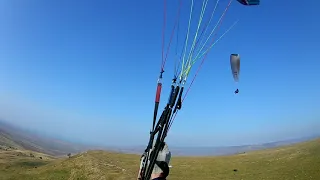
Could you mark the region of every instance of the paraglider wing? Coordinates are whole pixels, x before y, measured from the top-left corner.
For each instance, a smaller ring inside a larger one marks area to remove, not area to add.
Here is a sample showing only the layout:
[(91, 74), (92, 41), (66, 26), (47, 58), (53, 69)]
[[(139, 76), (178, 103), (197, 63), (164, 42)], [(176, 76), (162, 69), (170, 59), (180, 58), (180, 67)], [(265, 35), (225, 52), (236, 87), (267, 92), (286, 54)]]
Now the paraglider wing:
[(232, 74), (235, 81), (237, 82), (239, 81), (240, 65), (240, 55), (238, 54), (231, 54), (230, 57), (230, 62)]
[(248, 6), (253, 5), (259, 5), (260, 4), (260, 0), (237, 0), (238, 2), (244, 5), (250, 5)]

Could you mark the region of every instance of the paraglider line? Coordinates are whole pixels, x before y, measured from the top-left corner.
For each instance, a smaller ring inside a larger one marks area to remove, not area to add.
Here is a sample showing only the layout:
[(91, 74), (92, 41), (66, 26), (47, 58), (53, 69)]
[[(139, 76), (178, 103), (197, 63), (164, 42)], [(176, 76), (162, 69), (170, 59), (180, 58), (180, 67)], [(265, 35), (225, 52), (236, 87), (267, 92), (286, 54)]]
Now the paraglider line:
[(187, 60), (187, 63), (185, 64), (189, 64), (191, 63), (190, 59), (191, 59), (192, 52), (193, 54), (193, 49), (195, 48), (196, 42), (199, 32), (200, 27), (203, 19), (203, 17), (205, 13), (208, 2), (208, 0), (204, 0), (202, 6), (202, 11), (201, 11), (199, 19), (197, 28), (193, 41), (190, 52), (189, 53)]
[[(182, 48), (179, 59), (179, 63), (178, 67), (180, 67), (182, 62), (182, 58), (184, 53), (184, 48), (183, 48)], [(183, 47), (185, 46), (187, 42), (186, 41), (187, 37), (187, 33), (186, 35), (184, 41)], [(178, 68), (176, 68), (176, 77), (179, 73), (180, 75), (181, 69), (178, 74)]]
[[(190, 89), (193, 84), (193, 83), (202, 67), (202, 66), (206, 59), (209, 51), (211, 50), (209, 49), (206, 53), (198, 69), (197, 70), (195, 75), (191, 82), (190, 86), (188, 88), (186, 93), (183, 98), (182, 103), (186, 97), (187, 96)], [(232, 0), (230, 0), (228, 5), (225, 10), (223, 14), (223, 16), (217, 29), (217, 31), (219, 30), (224, 19), (225, 15), (229, 8), (231, 4)], [(213, 37), (211, 45), (212, 44), (214, 43), (214, 38)]]
[(164, 64), (165, 66), (164, 57), (164, 46), (165, 36), (166, 20), (166, 0), (164, 0), (164, 19), (163, 23), (162, 36), (162, 58), (161, 73), (164, 69)]
[[(217, 6), (219, 2), (219, 0), (217, 0), (213, 11), (212, 11), (210, 19), (208, 20), (204, 28), (203, 28), (199, 38), (196, 43), (196, 46), (192, 54), (192, 57), (195, 51), (198, 47), (198, 45), (202, 43), (203, 39), (204, 38), (202, 38), (204, 33), (205, 35), (208, 29), (208, 27), (211, 22), (214, 15), (216, 11)], [(200, 38), (201, 40), (199, 44), (199, 42)]]
[[(188, 25), (188, 29), (186, 38), (185, 42), (185, 46), (182, 60), (182, 69), (184, 69), (184, 63), (185, 63), (184, 61), (186, 53), (188, 38), (189, 38), (190, 26), (192, 18), (193, 10), (193, 8), (194, 0), (192, 0), (191, 3), (189, 21)], [(182, 74), (180, 77), (182, 78)]]
[[(188, 94), (188, 93), (190, 90), (194, 82), (194, 81), (196, 78), (204, 63), (210, 50), (212, 50), (210, 49), (212, 48), (208, 49), (203, 58), (200, 65), (197, 70), (194, 77), (193, 78), (182, 100), (182, 102), (184, 101)], [(218, 31), (223, 21), (224, 17), (224, 16), (228, 10), (231, 4), (232, 0), (230, 0), (229, 3), (224, 12), (222, 18), (218, 27)], [(173, 122), (174, 121), (178, 111), (173, 115), (172, 120), (170, 123), (169, 128), (169, 130)], [(215, 42), (213, 37), (211, 44), (213, 45)], [(229, 29), (230, 31), (230, 28)]]
[[(222, 35), (212, 44), (212, 45), (207, 48), (207, 49), (199, 58), (206, 54), (206, 52), (210, 50), (212, 48), (213, 48), (214, 45), (219, 42), (219, 40), (225, 36), (238, 22), (240, 20), (235, 21)], [(197, 60), (194, 60), (194, 64), (195, 62)]]
[(173, 39), (174, 33), (177, 25), (179, 21), (180, 16), (180, 12), (182, 4), (182, 0), (180, 0), (180, 3), (177, 16), (176, 19), (176, 21), (173, 29), (171, 35), (168, 47), (167, 46), (167, 50), (165, 58), (163, 62), (162, 69), (164, 68), (168, 55), (168, 53), (170, 49), (171, 43)]
[[(196, 56), (194, 61), (198, 59), (199, 59), (199, 55), (207, 43), (210, 38), (214, 32), (216, 32), (216, 30), (218, 31), (222, 23), (226, 13), (228, 10), (233, 0), (230, 0), (229, 3), (220, 17), (218, 21), (215, 26), (211, 32), (209, 36), (206, 40), (203, 45), (200, 49)], [(216, 34), (216, 33), (215, 33), (213, 37), (213, 39)]]
[[(199, 57), (200, 52), (205, 46), (205, 45), (209, 39), (213, 32), (218, 31), (220, 28), (226, 13), (228, 10), (232, 2), (232, 0), (230, 0), (229, 3), (220, 17), (219, 20), (210, 34), (203, 46), (199, 52), (196, 57), (193, 61), (192, 64), (188, 65), (190, 66), (189, 68), (184, 70), (184, 72), (183, 72), (185, 77), (188, 77), (189, 73), (190, 73), (191, 67), (197, 60), (198, 58), (199, 60), (201, 56)], [(215, 33), (212, 39), (211, 45), (211, 47), (213, 43), (214, 45), (214, 38), (217, 33)], [(208, 53), (206, 52), (206, 50), (204, 54)]]
[[(175, 52), (175, 56), (178, 57), (178, 49), (179, 39), (180, 25), (180, 18), (178, 19), (177, 32), (176, 41)], [(175, 71), (178, 71), (176, 70), (177, 68), (177, 60), (175, 60)]]
[[(189, 62), (190, 57), (190, 53), (191, 55), (193, 51), (192, 49), (194, 48), (196, 39), (197, 39), (198, 32), (203, 18), (205, 11), (206, 8), (208, 3), (208, 0), (204, 0), (202, 4), (201, 12), (200, 15), (197, 28), (197, 31), (194, 38), (192, 46), (187, 59), (188, 59)], [(176, 68), (175, 72), (175, 76), (178, 76), (176, 75), (181, 73), (181, 69), (178, 74), (178, 70), (176, 67), (175, 70)], [(180, 66), (181, 64), (181, 58), (180, 56), (179, 65)], [(180, 77), (181, 80), (184, 77)], [(186, 40), (187, 38), (189, 36), (186, 36)], [(188, 64), (187, 61), (186, 64)], [(187, 67), (187, 65), (184, 66)], [(181, 68), (184, 69), (184, 67)], [(186, 43), (185, 44), (186, 46)]]

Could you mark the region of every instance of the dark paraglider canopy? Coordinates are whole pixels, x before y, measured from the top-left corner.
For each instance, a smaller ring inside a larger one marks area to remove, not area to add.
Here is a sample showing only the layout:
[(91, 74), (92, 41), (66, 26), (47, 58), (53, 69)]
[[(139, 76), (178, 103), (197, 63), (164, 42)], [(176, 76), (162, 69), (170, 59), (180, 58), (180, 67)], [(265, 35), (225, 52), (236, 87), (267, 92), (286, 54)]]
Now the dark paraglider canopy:
[(260, 4), (260, 0), (237, 0), (238, 2), (244, 5), (250, 5), (248, 6), (253, 5), (259, 5)]

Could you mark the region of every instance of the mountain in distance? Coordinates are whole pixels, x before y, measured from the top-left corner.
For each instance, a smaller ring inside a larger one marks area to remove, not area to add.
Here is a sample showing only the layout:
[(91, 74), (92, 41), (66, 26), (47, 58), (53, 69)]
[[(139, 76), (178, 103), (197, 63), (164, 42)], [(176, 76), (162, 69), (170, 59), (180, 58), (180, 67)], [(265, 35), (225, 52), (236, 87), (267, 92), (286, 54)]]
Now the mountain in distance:
[(49, 137), (46, 137), (32, 132), (0, 120), (0, 145), (13, 148), (30, 150), (47, 154), (55, 156), (60, 156), (65, 155), (69, 153), (78, 153), (90, 149), (90, 147), (64, 141)]
[[(77, 143), (69, 142), (51, 137), (45, 137), (36, 133), (20, 128), (9, 123), (0, 120), (0, 146), (12, 147), (19, 149), (25, 149), (43, 153), (55, 156), (64, 156), (69, 153), (76, 154), (84, 151), (96, 149), (118, 152), (125, 153), (136, 154), (140, 154), (145, 151), (146, 146), (119, 147), (113, 146), (100, 146), (84, 145)], [(255, 150), (259, 150), (277, 147), (301, 142), (309, 140), (314, 139), (320, 136), (312, 136), (296, 139), (266, 143), (255, 145), (227, 146), (225, 147), (180, 147), (170, 146), (170, 150), (174, 156), (215, 156), (237, 154)]]

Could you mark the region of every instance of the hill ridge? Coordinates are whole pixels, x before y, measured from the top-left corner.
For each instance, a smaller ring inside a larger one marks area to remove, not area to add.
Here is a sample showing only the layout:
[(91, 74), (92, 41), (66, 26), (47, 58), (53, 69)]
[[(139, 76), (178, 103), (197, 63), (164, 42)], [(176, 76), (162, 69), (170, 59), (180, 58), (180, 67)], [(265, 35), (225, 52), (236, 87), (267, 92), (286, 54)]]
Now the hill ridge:
[[(173, 156), (171, 164), (173, 167), (170, 171), (170, 179), (219, 180), (240, 180), (238, 179), (253, 180), (261, 179), (268, 180), (280, 179), (283, 180), (289, 180), (293, 179), (300, 180), (315, 180), (320, 179), (320, 138), (305, 142), (271, 149), (254, 151), (242, 154), (226, 156), (194, 157), (177, 157)], [(53, 159), (35, 168), (30, 166), (27, 172), (25, 168), (13, 166), (9, 168), (10, 172), (18, 172), (10, 175), (9, 171), (6, 171), (8, 179), (17, 179), (22, 178), (26, 180), (37, 179), (53, 180), (57, 179), (76, 180), (93, 179), (91, 180), (113, 179), (122, 180), (131, 179), (135, 179), (139, 166), (140, 155), (110, 152), (101, 150), (90, 150), (72, 156), (68, 158)], [(3, 174), (0, 162), (0, 176)]]

